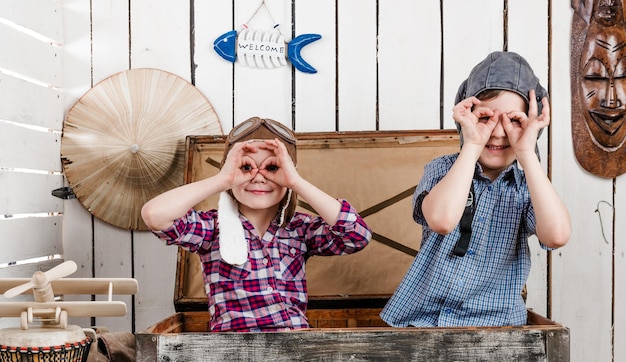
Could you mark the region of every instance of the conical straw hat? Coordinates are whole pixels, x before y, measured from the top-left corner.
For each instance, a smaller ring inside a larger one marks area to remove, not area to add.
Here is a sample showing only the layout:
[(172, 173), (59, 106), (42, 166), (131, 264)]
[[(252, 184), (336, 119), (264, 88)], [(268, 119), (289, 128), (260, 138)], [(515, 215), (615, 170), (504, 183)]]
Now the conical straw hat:
[(183, 183), (185, 143), (187, 135), (222, 135), (221, 125), (211, 104), (201, 92), (189, 82), (173, 74), (156, 69), (140, 68), (117, 73), (97, 84), (81, 97), (68, 112), (63, 129), (61, 153), (65, 175), (77, 198), (93, 215), (113, 225), (129, 230), (148, 230), (140, 215), (141, 207), (151, 198)]

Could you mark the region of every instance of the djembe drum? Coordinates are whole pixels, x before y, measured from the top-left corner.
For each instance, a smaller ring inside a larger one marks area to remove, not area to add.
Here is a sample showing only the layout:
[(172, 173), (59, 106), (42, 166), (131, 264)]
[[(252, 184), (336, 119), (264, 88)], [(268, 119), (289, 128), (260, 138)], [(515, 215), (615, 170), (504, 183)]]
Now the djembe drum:
[(19, 328), (6, 328), (0, 330), (0, 362), (19, 362), (23, 361), (36, 362), (61, 361), (66, 362), (86, 362), (88, 356), (91, 344), (95, 339), (95, 331), (88, 329), (84, 329), (74, 325), (68, 325), (67, 328), (59, 328), (42, 326), (40, 327), (32, 327), (26, 330)]

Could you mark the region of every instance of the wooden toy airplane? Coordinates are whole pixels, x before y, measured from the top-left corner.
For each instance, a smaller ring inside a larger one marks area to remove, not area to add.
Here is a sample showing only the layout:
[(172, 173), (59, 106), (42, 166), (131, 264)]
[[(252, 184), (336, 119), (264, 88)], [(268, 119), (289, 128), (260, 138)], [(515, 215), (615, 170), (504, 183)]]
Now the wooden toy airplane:
[[(8, 299), (32, 290), (35, 301), (0, 301), (0, 317), (19, 317), (21, 327), (24, 331), (36, 319), (47, 325), (66, 329), (68, 317), (124, 316), (127, 312), (125, 303), (121, 301), (112, 301), (112, 294), (135, 294), (138, 289), (137, 280), (130, 278), (64, 278), (77, 270), (76, 262), (67, 261), (45, 272), (38, 271), (33, 274), (32, 278), (0, 278), (0, 292)], [(101, 295), (108, 295), (108, 301), (67, 301), (55, 300), (55, 292), (59, 295), (74, 294)]]

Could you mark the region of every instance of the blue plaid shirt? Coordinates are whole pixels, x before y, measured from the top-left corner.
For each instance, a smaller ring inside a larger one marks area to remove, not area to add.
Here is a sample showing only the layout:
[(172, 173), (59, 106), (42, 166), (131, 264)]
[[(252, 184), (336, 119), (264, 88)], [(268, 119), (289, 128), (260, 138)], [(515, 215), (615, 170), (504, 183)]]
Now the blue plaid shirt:
[(467, 254), (462, 257), (454, 256), (452, 251), (460, 236), (459, 225), (448, 235), (437, 234), (429, 228), (421, 210), (422, 201), (431, 189), (444, 177), (459, 156), (455, 154), (439, 157), (426, 165), (424, 175), (416, 189), (413, 199), (413, 219), (422, 225), (422, 242), (419, 253), (393, 295), (381, 313), (382, 319), (391, 326), (398, 327), (417, 326), (489, 326), (522, 325), (527, 322), (527, 312), (521, 293), (531, 268), (530, 252), (527, 239), (535, 233), (535, 215), (524, 173), (515, 162), (505, 170), (492, 182), (484, 176), (478, 162), (473, 182), (475, 193), (476, 209), (472, 223), (472, 234)]

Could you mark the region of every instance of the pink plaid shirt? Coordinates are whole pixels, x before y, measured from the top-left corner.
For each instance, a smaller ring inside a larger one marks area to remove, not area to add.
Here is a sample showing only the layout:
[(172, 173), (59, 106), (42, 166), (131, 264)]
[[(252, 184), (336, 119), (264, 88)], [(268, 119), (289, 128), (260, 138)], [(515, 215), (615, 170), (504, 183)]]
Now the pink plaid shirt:
[(218, 240), (220, 230), (215, 228), (217, 219), (217, 210), (201, 211), (191, 210), (183, 217), (179, 219), (167, 230), (153, 232), (169, 245), (177, 245), (198, 254), (202, 264), (205, 287), (208, 296), (211, 331), (279, 331), (309, 327), (305, 314), (308, 300), (304, 265), (308, 257), (315, 255), (338, 255), (354, 253), (365, 247), (371, 238), (371, 231), (364, 221), (347, 201), (341, 199), (342, 207), (338, 222), (332, 227), (321, 218), (297, 212), (285, 228), (280, 228), (276, 218), (261, 239), (251, 232), (253, 228), (246, 218), (240, 215), (249, 245), (248, 261), (242, 266), (230, 265), (221, 259)]

